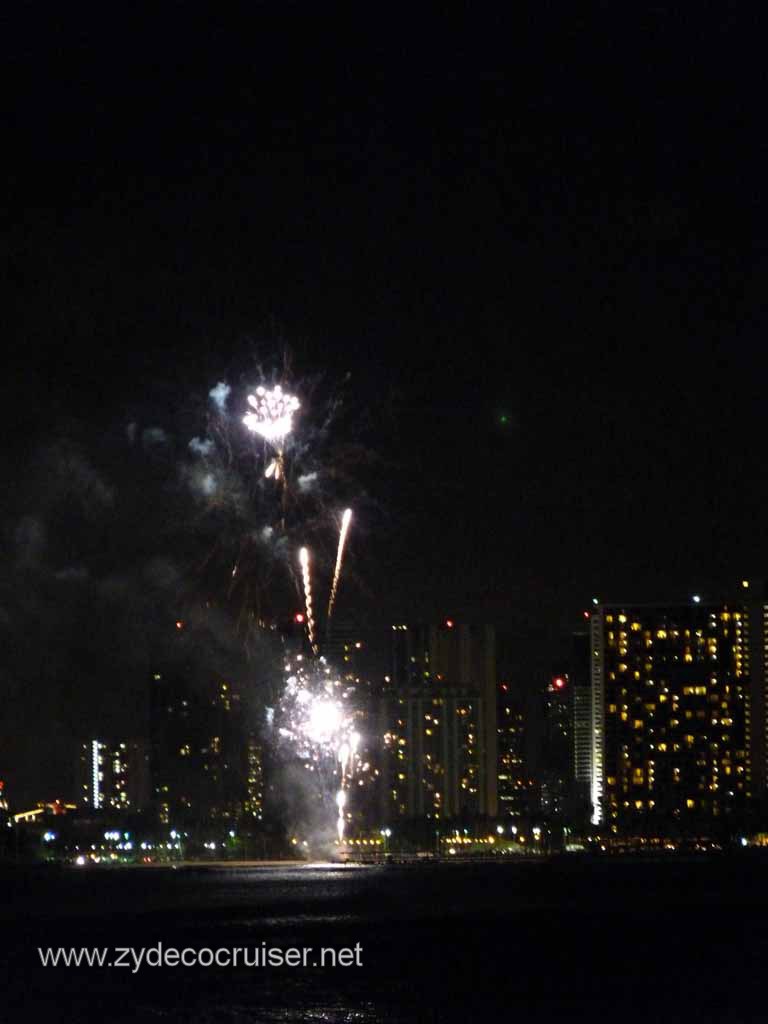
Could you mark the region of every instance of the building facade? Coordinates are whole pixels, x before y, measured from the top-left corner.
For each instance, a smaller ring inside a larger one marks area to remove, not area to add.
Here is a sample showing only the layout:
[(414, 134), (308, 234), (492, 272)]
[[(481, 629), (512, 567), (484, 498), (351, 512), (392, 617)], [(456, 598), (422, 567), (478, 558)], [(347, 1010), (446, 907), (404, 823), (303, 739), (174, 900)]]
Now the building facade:
[(500, 682), (497, 689), (497, 755), (498, 759), (497, 786), (498, 816), (520, 818), (529, 813), (529, 788), (526, 774), (525, 745), (525, 711), (522, 701), (516, 696), (510, 683)]
[(751, 755), (750, 619), (743, 605), (693, 603), (671, 607), (608, 605), (597, 608), (591, 618), (591, 797), (593, 822), (617, 833), (687, 831), (706, 834), (741, 813), (752, 792)]
[(111, 741), (94, 738), (84, 742), (81, 747), (78, 768), (78, 798), (81, 805), (95, 811), (115, 811), (129, 813), (143, 811), (149, 800), (149, 767), (147, 751), (143, 743), (136, 740)]
[(192, 684), (178, 671), (155, 672), (152, 682), (151, 711), (151, 771), (154, 807), (161, 824), (197, 826), (210, 822), (236, 820), (244, 813), (261, 813), (260, 803), (263, 796), (261, 750), (246, 729), (244, 711), (238, 691), (231, 683), (221, 680)]
[(540, 806), (542, 813), (552, 821), (562, 821), (570, 805), (574, 778), (573, 705), (573, 688), (569, 673), (562, 671), (552, 676), (547, 685), (544, 696), (544, 727)]
[(449, 619), (440, 626), (413, 626), (401, 624), (393, 626), (392, 665), (379, 701), (379, 731), (384, 744), (380, 764), (381, 812), (386, 823), (401, 818), (438, 821), (493, 816), (497, 814), (497, 706), (494, 633), (492, 627), (458, 625)]

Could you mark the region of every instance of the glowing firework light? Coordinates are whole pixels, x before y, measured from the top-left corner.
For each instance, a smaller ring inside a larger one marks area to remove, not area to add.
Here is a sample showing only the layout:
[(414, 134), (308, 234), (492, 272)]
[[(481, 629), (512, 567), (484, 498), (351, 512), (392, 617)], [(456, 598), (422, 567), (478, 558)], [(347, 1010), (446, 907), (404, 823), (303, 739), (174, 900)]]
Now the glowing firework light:
[(299, 552), (299, 560), (302, 571), (303, 584), (305, 599), (305, 607), (307, 630), (310, 645), (314, 653), (317, 654), (317, 648), (315, 636), (315, 628), (312, 599), (310, 564), (310, 558), (308, 548), (302, 547)]
[(355, 716), (348, 703), (352, 691), (331, 674), (330, 669), (322, 658), (315, 662), (306, 660), (299, 654), (293, 663), (286, 664), (286, 680), (279, 708), (280, 736), (289, 742), (295, 754), (304, 761), (307, 769), (331, 775), (339, 781), (334, 800), (337, 808), (337, 835), (340, 842), (344, 835), (349, 784), (356, 773), (365, 774), (370, 767), (359, 755), (360, 736), (355, 727)]
[[(337, 793), (333, 812), (340, 841), (352, 807), (351, 786), (366, 786), (368, 765), (361, 765), (358, 749), (361, 738), (353, 727), (356, 712), (350, 709), (353, 687), (331, 679), (330, 670), (319, 656), (313, 573), (314, 550), (299, 546), (306, 540), (336, 526), (338, 544), (328, 600), (328, 618), (333, 614), (345, 561), (352, 511), (345, 508), (340, 522), (325, 505), (327, 480), (351, 482), (350, 469), (360, 457), (359, 446), (326, 448), (334, 405), (329, 406), (321, 427), (307, 418), (301, 424), (301, 438), (294, 444), (297, 412), (305, 406), (285, 379), (281, 385), (256, 387), (248, 396), (244, 415), (229, 418), (226, 407), (230, 387), (222, 382), (211, 392), (212, 410), (205, 436), (191, 439), (189, 452), (202, 461), (193, 480), (205, 524), (216, 530), (216, 540), (196, 570), (207, 580), (220, 573), (221, 600), (238, 611), (238, 628), (247, 628), (246, 642), (283, 614), (297, 572), (285, 573), (286, 562), (301, 570), (306, 634), (313, 655), (303, 660), (296, 654), (289, 656), (295, 667), (286, 677), (271, 680), (279, 692), (272, 697), (274, 725), (282, 747), (313, 772), (312, 788), (321, 785), (323, 809), (331, 812), (330, 795)], [(266, 457), (261, 472), (279, 486), (265, 487), (253, 477), (253, 446), (242, 427), (263, 441)], [(302, 385), (302, 396), (314, 395), (310, 381)]]
[(291, 433), (293, 425), (293, 417), (300, 407), (300, 402), (296, 397), (283, 391), (280, 385), (276, 385), (271, 391), (262, 386), (257, 387), (255, 395), (249, 395), (247, 400), (254, 411), (247, 413), (243, 418), (243, 422), (249, 430), (260, 435), (272, 446), (276, 453), (276, 458), (270, 463), (265, 472), (265, 476), (279, 479), (284, 475), (283, 456), (283, 448), (286, 437)]
[(336, 597), (341, 572), (346, 541), (352, 517), (352, 510), (348, 508), (344, 511), (340, 530), (336, 562), (328, 606), (327, 617), (329, 623), (331, 618)]

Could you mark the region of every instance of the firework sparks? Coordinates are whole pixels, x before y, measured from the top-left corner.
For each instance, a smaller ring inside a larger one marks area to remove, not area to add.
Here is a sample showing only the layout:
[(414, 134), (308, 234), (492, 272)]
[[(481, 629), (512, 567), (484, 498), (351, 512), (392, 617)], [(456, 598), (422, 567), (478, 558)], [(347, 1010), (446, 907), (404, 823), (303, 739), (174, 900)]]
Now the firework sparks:
[(345, 828), (345, 819), (344, 810), (346, 803), (346, 792), (342, 787), (337, 794), (336, 801), (338, 808), (337, 831), (338, 838), (340, 842), (343, 840)]
[(307, 630), (310, 645), (314, 653), (317, 654), (317, 646), (315, 636), (315, 628), (312, 599), (310, 563), (310, 556), (307, 547), (302, 547), (299, 552), (299, 561), (301, 566), (305, 599), (305, 607)]
[(346, 540), (352, 517), (352, 510), (348, 508), (344, 511), (340, 530), (336, 562), (328, 606), (327, 615), (328, 622), (330, 621), (334, 607), (342, 566)]
[(276, 452), (276, 456), (268, 465), (265, 472), (266, 477), (273, 477), (277, 480), (283, 476), (283, 449), (285, 438), (292, 432), (294, 414), (300, 407), (300, 402), (296, 397), (283, 391), (280, 384), (270, 391), (262, 386), (257, 387), (255, 395), (249, 395), (247, 399), (253, 410), (243, 417), (243, 422), (249, 430), (262, 436)]
[[(210, 392), (217, 414), (209, 424), (209, 436), (193, 437), (189, 451), (201, 458), (200, 471), (208, 474), (198, 488), (207, 496), (213, 513), (227, 512), (236, 527), (225, 531), (202, 568), (226, 574), (227, 600), (236, 601), (242, 615), (237, 622), (253, 623), (257, 629), (279, 617), (286, 588), (296, 580), (284, 577), (284, 551), (297, 552), (296, 533), (300, 529), (305, 539), (318, 534), (320, 529), (337, 529), (338, 546), (328, 599), (328, 620), (333, 614), (343, 569), (353, 510), (344, 509), (340, 519), (328, 515), (317, 467), (326, 453), (317, 454), (316, 446), (326, 441), (326, 425), (317, 430), (309, 424), (300, 445), (292, 445), (297, 413), (303, 405), (285, 380), (286, 388), (258, 386), (248, 397), (241, 423), (260, 441), (259, 470), (273, 485), (253, 487), (253, 439), (248, 444), (239, 422), (226, 416), (230, 387), (223, 382)], [(335, 677), (319, 654), (317, 611), (313, 606), (312, 553), (306, 546), (297, 551), (305, 609), (293, 617), (304, 624), (312, 656), (291, 655), (292, 666), (275, 695), (274, 734), (313, 775), (312, 786), (322, 785), (323, 805), (329, 812), (328, 826), (336, 818), (336, 830), (341, 843), (353, 802), (352, 787), (365, 786), (373, 769), (357, 754), (362, 740), (353, 727), (359, 716), (353, 708), (353, 687)], [(334, 811), (329, 801), (335, 793)], [(261, 505), (252, 509), (255, 498)]]
[(286, 664), (286, 681), (280, 705), (281, 736), (290, 742), (296, 755), (301, 758), (312, 771), (324, 769), (338, 779), (335, 801), (337, 809), (337, 833), (339, 841), (343, 841), (348, 801), (348, 786), (355, 772), (366, 773), (370, 766), (362, 761), (358, 752), (361, 738), (354, 726), (354, 714), (344, 700), (350, 695), (341, 680), (332, 676), (323, 659), (308, 662), (298, 655), (295, 666)]

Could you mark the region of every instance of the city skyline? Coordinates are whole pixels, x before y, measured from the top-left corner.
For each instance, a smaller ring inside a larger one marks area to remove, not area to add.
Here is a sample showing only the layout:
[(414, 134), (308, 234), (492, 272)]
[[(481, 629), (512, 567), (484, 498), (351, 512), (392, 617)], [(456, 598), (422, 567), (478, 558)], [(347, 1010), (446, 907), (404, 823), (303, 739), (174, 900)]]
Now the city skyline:
[(15, 5), (3, 17), (2, 336), (0, 479), (0, 967), (3, 1020), (186, 1024), (288, 1022), (434, 1024), (520, 1020), (742, 1024), (765, 1017), (763, 934), (768, 905), (768, 480), (763, 443), (768, 372), (765, 11), (758, 5), (499, 4), (440, 9), (296, 4)]

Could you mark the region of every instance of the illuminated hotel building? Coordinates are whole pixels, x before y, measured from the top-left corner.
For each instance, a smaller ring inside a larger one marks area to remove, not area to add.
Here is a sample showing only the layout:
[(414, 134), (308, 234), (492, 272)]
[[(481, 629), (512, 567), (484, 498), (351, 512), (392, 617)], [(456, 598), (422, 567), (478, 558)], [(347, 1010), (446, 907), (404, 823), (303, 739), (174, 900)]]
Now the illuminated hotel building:
[(750, 619), (742, 605), (694, 603), (682, 606), (601, 605), (591, 616), (591, 797), (593, 822), (617, 832), (664, 832), (665, 828), (703, 833), (740, 809), (751, 795), (750, 716)]
[(385, 821), (401, 818), (439, 820), (497, 814), (497, 764), (495, 648), (493, 627), (470, 627), (447, 620), (442, 626), (423, 627), (400, 624), (393, 626), (392, 667), (380, 705), (380, 728), (384, 749), (381, 761), (381, 787)]

